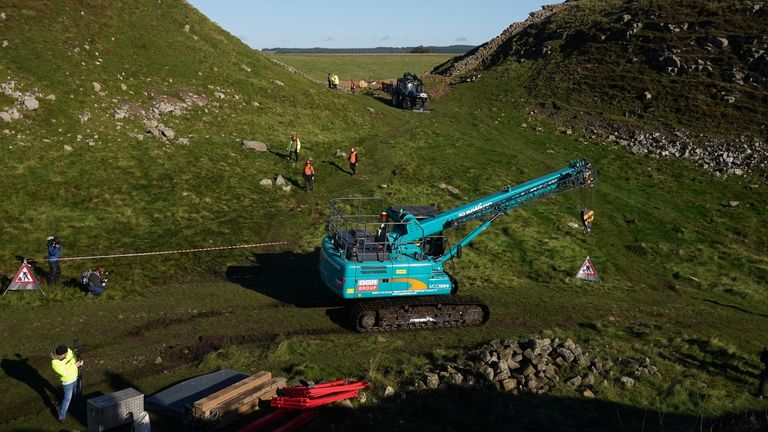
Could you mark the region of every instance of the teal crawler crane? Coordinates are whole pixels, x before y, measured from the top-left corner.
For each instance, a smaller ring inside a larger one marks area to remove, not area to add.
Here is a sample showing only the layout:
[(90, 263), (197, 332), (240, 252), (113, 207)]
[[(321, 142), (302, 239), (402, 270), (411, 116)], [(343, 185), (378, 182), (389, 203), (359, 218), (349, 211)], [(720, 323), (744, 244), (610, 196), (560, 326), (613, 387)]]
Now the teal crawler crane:
[[(385, 208), (382, 198), (338, 198), (330, 201), (328, 232), (322, 243), (319, 266), (322, 281), (338, 296), (353, 301), (349, 309), (351, 324), (358, 331), (393, 331), (411, 329), (481, 325), (489, 319), (489, 309), (481, 300), (456, 295), (458, 283), (445, 269), (447, 262), (455, 257), (461, 257), (462, 249), (499, 217), (526, 202), (560, 192), (593, 187), (596, 175), (587, 159), (574, 160), (566, 167), (516, 186), (506, 186), (500, 191), (440, 213), (434, 206), (392, 206)], [(442, 231), (481, 219), (485, 220), (452, 247)], [(590, 231), (594, 213), (585, 206), (581, 214), (585, 233)]]

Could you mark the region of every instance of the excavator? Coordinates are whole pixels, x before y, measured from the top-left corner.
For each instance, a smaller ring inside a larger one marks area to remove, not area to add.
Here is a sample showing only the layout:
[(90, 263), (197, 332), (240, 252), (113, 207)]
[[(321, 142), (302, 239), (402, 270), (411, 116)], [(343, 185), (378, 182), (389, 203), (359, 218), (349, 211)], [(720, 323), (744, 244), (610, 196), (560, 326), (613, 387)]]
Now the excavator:
[[(524, 203), (560, 192), (579, 189), (587, 193), (597, 180), (589, 160), (579, 159), (570, 162), (567, 167), (515, 186), (505, 186), (502, 190), (440, 213), (434, 205), (385, 206), (381, 197), (356, 197), (331, 199), (327, 235), (322, 242), (318, 270), (324, 284), (337, 295), (352, 302), (348, 309), (350, 325), (359, 332), (373, 332), (483, 325), (489, 318), (490, 313), (487, 304), (475, 298), (457, 295), (458, 282), (446, 269), (447, 262), (462, 256), (462, 249), (492, 224), (496, 219)], [(452, 246), (443, 232), (479, 220), (484, 221)], [(585, 234), (590, 233), (595, 212), (583, 205), (581, 218)]]

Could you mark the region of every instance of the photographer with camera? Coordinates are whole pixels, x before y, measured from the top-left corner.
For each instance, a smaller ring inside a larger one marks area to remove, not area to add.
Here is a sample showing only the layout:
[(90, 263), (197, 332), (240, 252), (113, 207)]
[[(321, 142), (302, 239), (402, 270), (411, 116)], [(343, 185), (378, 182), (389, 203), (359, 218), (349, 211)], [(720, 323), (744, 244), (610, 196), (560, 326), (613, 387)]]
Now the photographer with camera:
[(85, 282), (87, 286), (88, 291), (88, 295), (93, 296), (98, 296), (102, 294), (106, 291), (108, 279), (107, 278), (108, 274), (103, 266), (99, 266), (96, 270), (92, 270), (86, 273), (87, 275)]
[(56, 236), (49, 236), (47, 239), (48, 260), (49, 269), (48, 280), (49, 284), (58, 283), (60, 275), (60, 267), (59, 260), (61, 256), (62, 244)]

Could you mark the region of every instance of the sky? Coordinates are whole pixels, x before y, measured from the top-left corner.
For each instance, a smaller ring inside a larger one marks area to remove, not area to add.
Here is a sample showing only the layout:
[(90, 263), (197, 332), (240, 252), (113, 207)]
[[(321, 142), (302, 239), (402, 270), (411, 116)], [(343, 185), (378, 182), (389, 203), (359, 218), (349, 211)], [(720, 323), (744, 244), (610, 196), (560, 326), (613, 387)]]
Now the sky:
[(526, 18), (529, 12), (537, 10), (544, 4), (557, 3), (558, 0), (543, 1), (533, 0), (412, 0), (408, 1), (396, 0), (375, 1), (365, 0), (187, 0), (195, 7), (213, 21), (254, 48), (359, 48), (416, 46), (479, 45), (497, 36), (512, 23)]

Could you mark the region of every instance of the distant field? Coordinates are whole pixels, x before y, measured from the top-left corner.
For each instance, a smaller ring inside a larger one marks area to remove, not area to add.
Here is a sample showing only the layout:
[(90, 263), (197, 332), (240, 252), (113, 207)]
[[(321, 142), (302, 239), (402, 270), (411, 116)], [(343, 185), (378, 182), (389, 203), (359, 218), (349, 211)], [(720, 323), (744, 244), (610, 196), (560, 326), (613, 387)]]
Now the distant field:
[(409, 71), (420, 74), (453, 57), (451, 54), (272, 54), (268, 56), (298, 69), (313, 79), (325, 82), (328, 73), (336, 73), (342, 82), (350, 79), (372, 81), (386, 79), (391, 79), (401, 76), (404, 72)]

